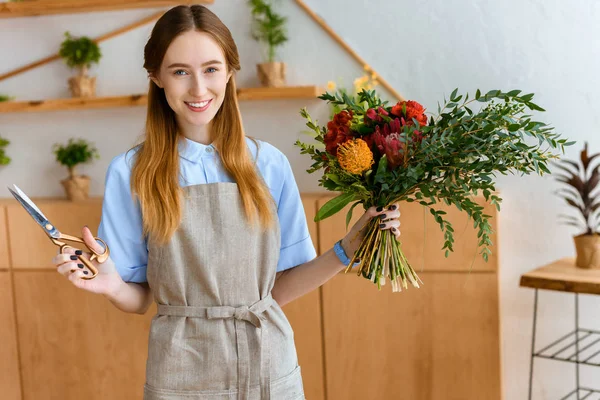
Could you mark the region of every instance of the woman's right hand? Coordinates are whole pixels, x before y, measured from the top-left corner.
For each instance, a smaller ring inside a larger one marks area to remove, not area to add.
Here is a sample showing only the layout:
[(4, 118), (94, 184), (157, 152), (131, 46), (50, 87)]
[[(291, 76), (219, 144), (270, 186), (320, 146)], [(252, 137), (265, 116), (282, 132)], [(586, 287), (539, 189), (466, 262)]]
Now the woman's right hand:
[[(110, 257), (103, 263), (99, 263), (95, 260), (91, 262), (97, 268), (98, 274), (92, 279), (83, 279), (83, 277), (92, 273), (84, 265), (80, 260), (76, 259), (75, 249), (71, 248), (67, 248), (63, 254), (59, 254), (52, 259), (52, 263), (56, 265), (58, 272), (67, 278), (78, 288), (91, 292), (106, 295), (114, 295), (119, 289), (124, 282), (117, 271), (114, 263)], [(88, 247), (101, 254), (104, 252), (104, 247), (96, 241), (87, 226), (82, 229), (82, 237)], [(91, 255), (89, 252), (83, 252), (83, 256), (89, 259)]]

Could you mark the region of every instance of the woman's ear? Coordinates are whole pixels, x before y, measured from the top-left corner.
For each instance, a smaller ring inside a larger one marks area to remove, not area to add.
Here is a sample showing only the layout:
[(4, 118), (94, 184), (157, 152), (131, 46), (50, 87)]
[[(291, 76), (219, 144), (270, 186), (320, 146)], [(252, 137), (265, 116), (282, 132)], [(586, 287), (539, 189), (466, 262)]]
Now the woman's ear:
[(160, 81), (154, 74), (150, 73), (148, 76), (159, 88), (163, 88), (163, 87)]
[(225, 83), (229, 83), (229, 81), (232, 75), (233, 75), (233, 71), (230, 71), (228, 74), (227, 78), (227, 82)]

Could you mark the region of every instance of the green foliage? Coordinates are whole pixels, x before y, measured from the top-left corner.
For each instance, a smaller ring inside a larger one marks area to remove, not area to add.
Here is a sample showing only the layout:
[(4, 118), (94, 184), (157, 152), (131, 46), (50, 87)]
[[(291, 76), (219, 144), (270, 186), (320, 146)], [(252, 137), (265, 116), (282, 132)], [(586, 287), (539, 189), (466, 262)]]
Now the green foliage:
[[(564, 153), (564, 147), (574, 143), (561, 138), (546, 123), (535, 121), (531, 115), (525, 114), (526, 110), (545, 111), (532, 101), (533, 94), (521, 95), (519, 89), (508, 92), (493, 90), (483, 95), (478, 89), (473, 99), (457, 94), (457, 88), (438, 110), (437, 115), (430, 118), (427, 125), (404, 126), (400, 134), (400, 141), (408, 145), (404, 163), (396, 168), (387, 167), (387, 157), (374, 154), (375, 162), (372, 168), (361, 175), (351, 174), (342, 169), (334, 156), (314, 145), (298, 141), (294, 144), (301, 148), (301, 154), (308, 154), (314, 162), (306, 172), (312, 173), (324, 170), (318, 184), (331, 191), (338, 191), (344, 194), (325, 205), (328, 209), (319, 211), (316, 220), (326, 218), (353, 201), (363, 204), (365, 209), (374, 206), (386, 206), (399, 201), (416, 202), (429, 208), (433, 217), (444, 233), (446, 256), (453, 250), (453, 227), (445, 218), (445, 212), (432, 207), (439, 202), (455, 206), (469, 215), (478, 231), (479, 244), (483, 258), (488, 260), (491, 229), (488, 215), (484, 214), (483, 208), (471, 199), (473, 195), (483, 194), (484, 199), (500, 209), (501, 198), (495, 194), (495, 174), (539, 174), (550, 173), (546, 165), (549, 161), (559, 157), (549, 149), (559, 149)], [(364, 122), (367, 110), (382, 107), (389, 111), (388, 103), (381, 100), (374, 91), (363, 90), (357, 98), (346, 93), (323, 94), (319, 98), (353, 113), (350, 129), (355, 138), (370, 135), (375, 129)], [(299, 112), (307, 120), (306, 125), (314, 134), (316, 141), (323, 145), (328, 129), (312, 119), (305, 108)], [(422, 138), (413, 146), (416, 128), (421, 132)], [(483, 105), (478, 111), (474, 109), (476, 104)], [(391, 119), (383, 116), (384, 122)]]
[(14, 100), (14, 97), (12, 96), (0, 94), (0, 102), (3, 102), (10, 101)]
[(600, 193), (597, 189), (600, 182), (600, 163), (596, 163), (595, 167), (592, 166), (592, 162), (600, 153), (588, 155), (588, 145), (586, 141), (583, 149), (580, 154), (580, 158), (581, 164), (575, 161), (562, 159), (553, 164), (559, 168), (561, 173), (556, 175), (556, 180), (564, 184), (564, 188), (555, 192), (570, 206), (576, 209), (579, 218), (567, 215), (560, 215), (565, 219), (564, 223), (577, 227), (583, 230), (585, 235), (592, 235), (600, 232)]
[(276, 13), (273, 9), (273, 2), (268, 0), (249, 0), (248, 3), (251, 9), (252, 19), (252, 37), (256, 40), (265, 44), (267, 48), (267, 62), (274, 62), (276, 57), (276, 48), (288, 41), (287, 33), (285, 27), (287, 18)]
[(7, 156), (5, 151), (5, 147), (11, 143), (7, 140), (1, 137), (0, 138), (0, 165), (7, 165), (11, 162), (11, 158)]
[(75, 38), (71, 36), (69, 32), (65, 32), (65, 39), (61, 44), (59, 54), (65, 61), (69, 67), (90, 67), (92, 63), (98, 63), (102, 55), (99, 46), (94, 41), (87, 37), (83, 37)]
[(57, 143), (53, 145), (53, 152), (56, 156), (56, 161), (70, 169), (74, 168), (76, 165), (89, 162), (93, 159), (99, 159), (99, 154), (96, 148), (89, 142), (83, 139), (76, 139), (71, 138), (65, 146)]

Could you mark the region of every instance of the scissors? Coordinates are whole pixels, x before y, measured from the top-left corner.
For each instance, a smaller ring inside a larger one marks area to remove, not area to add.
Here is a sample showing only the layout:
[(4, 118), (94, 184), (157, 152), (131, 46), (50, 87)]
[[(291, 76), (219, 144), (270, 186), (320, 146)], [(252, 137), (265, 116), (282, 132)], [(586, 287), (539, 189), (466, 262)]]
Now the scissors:
[(92, 276), (83, 276), (82, 279), (93, 279), (98, 273), (97, 268), (93, 265), (92, 261), (96, 260), (97, 262), (102, 263), (108, 259), (109, 255), (109, 249), (106, 243), (100, 238), (94, 237), (95, 240), (101, 242), (105, 249), (104, 253), (100, 254), (89, 248), (82, 238), (72, 236), (60, 233), (53, 224), (51, 224), (37, 206), (14, 184), (14, 190), (8, 187), (9, 190), (35, 221), (44, 231), (55, 245), (60, 247), (60, 254), (64, 254), (65, 250), (69, 248), (80, 250), (60, 240), (83, 243), (92, 254), (89, 259), (80, 254), (76, 257), (92, 272)]

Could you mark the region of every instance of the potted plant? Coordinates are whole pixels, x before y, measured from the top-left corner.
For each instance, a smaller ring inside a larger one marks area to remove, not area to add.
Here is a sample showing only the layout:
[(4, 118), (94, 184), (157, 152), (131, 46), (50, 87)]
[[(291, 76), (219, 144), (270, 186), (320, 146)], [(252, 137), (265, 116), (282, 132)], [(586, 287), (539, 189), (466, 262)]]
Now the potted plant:
[(89, 186), (90, 178), (85, 175), (77, 175), (75, 169), (77, 165), (90, 162), (94, 158), (99, 159), (99, 154), (96, 148), (90, 143), (83, 139), (77, 140), (70, 138), (67, 145), (55, 144), (53, 150), (57, 161), (68, 168), (69, 172), (69, 177), (61, 181), (61, 183), (65, 189), (68, 199), (74, 201), (87, 199), (89, 195)]
[(61, 44), (59, 54), (65, 61), (69, 67), (79, 69), (78, 75), (72, 77), (68, 80), (72, 97), (95, 97), (95, 89), (96, 77), (92, 77), (88, 76), (88, 71), (92, 63), (98, 63), (101, 57), (101, 52), (97, 44), (92, 40), (87, 37), (73, 38), (69, 32), (65, 32), (65, 39)]
[(5, 147), (10, 144), (10, 142), (4, 138), (0, 137), (0, 165), (7, 165), (11, 162), (11, 158), (7, 156), (5, 151)]
[(600, 269), (600, 193), (596, 190), (600, 181), (600, 163), (592, 168), (592, 162), (600, 153), (588, 156), (588, 143), (586, 142), (580, 156), (581, 165), (577, 162), (570, 160), (561, 160), (554, 164), (565, 173), (556, 177), (559, 182), (563, 183), (567, 186), (556, 193), (565, 200), (567, 204), (577, 210), (577, 217), (566, 215), (560, 215), (565, 219), (564, 223), (580, 228), (584, 232), (574, 237), (576, 252), (576, 266), (582, 268), (591, 268)]
[(260, 80), (263, 86), (274, 87), (278, 87), (285, 86), (286, 72), (286, 64), (282, 62), (276, 62), (276, 49), (285, 43), (288, 39), (286, 34), (285, 25), (287, 18), (281, 16), (273, 11), (272, 4), (270, 0), (249, 0), (252, 16), (252, 35), (254, 39), (266, 46), (266, 62), (257, 65), (257, 72)]

